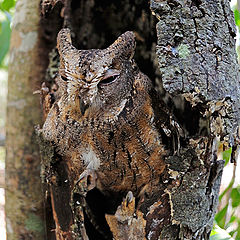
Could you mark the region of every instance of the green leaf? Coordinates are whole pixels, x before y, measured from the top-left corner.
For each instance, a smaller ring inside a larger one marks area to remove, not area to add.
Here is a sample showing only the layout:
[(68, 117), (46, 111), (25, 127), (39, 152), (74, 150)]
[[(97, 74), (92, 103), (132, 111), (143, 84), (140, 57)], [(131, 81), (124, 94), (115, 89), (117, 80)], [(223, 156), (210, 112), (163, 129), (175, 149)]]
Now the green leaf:
[(229, 231), (229, 235), (233, 236), (236, 232), (238, 230), (234, 230), (230, 232)]
[(15, 2), (17, 1), (14, 0), (4, 0), (1, 4), (1, 9), (4, 11), (8, 11), (15, 6)]
[(10, 21), (7, 19), (1, 23), (0, 36), (0, 66), (1, 66), (6, 55), (9, 49), (10, 41), (11, 30), (10, 25)]
[(235, 240), (240, 240), (240, 222), (238, 225), (237, 231), (237, 235), (235, 236)]
[(230, 224), (236, 221), (237, 219), (237, 218), (234, 214), (234, 212), (231, 217), (229, 222)]
[(234, 16), (236, 25), (239, 27), (240, 27), (240, 14), (238, 10), (236, 8), (234, 11)]
[(238, 207), (240, 204), (240, 189), (239, 187), (237, 188), (233, 188), (231, 192), (232, 206), (234, 208)]
[(225, 160), (225, 166), (226, 166), (228, 162), (229, 162), (231, 158), (232, 148), (229, 148), (229, 149), (223, 152), (223, 160)]
[(224, 228), (225, 224), (225, 218), (228, 207), (228, 204), (226, 204), (226, 206), (218, 212), (215, 216), (215, 220), (220, 227), (223, 228)]
[(221, 228), (217, 225), (215, 224), (211, 232), (210, 236), (210, 240), (234, 240), (228, 233), (227, 231)]

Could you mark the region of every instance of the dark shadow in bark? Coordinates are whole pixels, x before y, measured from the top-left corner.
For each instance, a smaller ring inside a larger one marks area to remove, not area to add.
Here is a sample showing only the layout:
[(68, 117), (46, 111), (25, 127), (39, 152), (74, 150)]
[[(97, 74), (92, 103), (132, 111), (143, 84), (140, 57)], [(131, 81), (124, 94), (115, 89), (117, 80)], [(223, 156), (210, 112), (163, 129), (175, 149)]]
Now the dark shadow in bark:
[(154, 80), (157, 66), (154, 65), (155, 46), (157, 41), (156, 34), (156, 28), (155, 30), (156, 22), (155, 18), (151, 13), (148, 1), (139, 0), (129, 1), (131, 0), (117, 1), (106, 0), (100, 1), (96, 1), (72, 0), (71, 4), (70, 21), (67, 23), (74, 33), (73, 40), (73, 44), (79, 49), (105, 48), (113, 42), (118, 36), (126, 31), (134, 31), (136, 34), (137, 46), (135, 58), (140, 69), (152, 79)]

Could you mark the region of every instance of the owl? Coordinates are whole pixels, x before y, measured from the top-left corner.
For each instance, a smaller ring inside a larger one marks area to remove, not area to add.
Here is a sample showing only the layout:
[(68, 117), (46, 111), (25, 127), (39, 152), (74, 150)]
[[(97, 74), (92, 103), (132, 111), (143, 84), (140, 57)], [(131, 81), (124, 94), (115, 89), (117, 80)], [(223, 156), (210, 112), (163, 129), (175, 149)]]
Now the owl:
[(56, 99), (48, 114), (42, 129), (43, 137), (54, 146), (58, 162), (64, 163), (64, 176), (67, 180), (69, 191), (73, 192), (79, 182), (84, 182), (86, 192), (95, 189), (105, 196), (122, 196), (130, 191), (137, 197), (146, 194), (150, 195), (159, 185), (160, 179), (165, 167), (164, 156), (169, 153), (170, 149), (166, 147), (172, 141), (173, 125), (169, 112), (164, 103), (158, 96), (149, 78), (140, 71), (133, 58), (135, 50), (135, 34), (129, 31), (124, 33), (111, 45), (105, 49), (78, 50), (73, 46), (69, 29), (63, 29), (58, 33), (57, 46), (60, 57), (60, 64), (57, 82), (58, 88)]

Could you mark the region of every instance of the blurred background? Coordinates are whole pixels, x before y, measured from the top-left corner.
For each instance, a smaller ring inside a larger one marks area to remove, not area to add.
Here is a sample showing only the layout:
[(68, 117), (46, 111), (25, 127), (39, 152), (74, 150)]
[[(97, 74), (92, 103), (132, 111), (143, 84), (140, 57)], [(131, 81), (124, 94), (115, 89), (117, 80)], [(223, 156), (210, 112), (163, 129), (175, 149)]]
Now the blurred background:
[[(211, 240), (224, 239), (233, 239), (240, 240), (240, 167), (231, 163), (230, 162), (231, 149), (224, 152), (225, 166), (222, 181), (219, 200), (218, 212), (215, 217), (215, 221), (211, 236)], [(11, 31), (11, 21), (14, 14), (14, 8), (17, 0), (0, 0), (0, 236), (1, 240), (6, 240), (4, 205), (4, 180), (5, 158), (5, 134), (6, 112), (7, 97), (8, 59), (8, 54)], [(234, 13), (238, 34), (236, 40), (236, 49), (238, 53), (238, 58), (240, 55), (239, 37), (240, 19), (240, 0), (231, 0), (231, 6)]]

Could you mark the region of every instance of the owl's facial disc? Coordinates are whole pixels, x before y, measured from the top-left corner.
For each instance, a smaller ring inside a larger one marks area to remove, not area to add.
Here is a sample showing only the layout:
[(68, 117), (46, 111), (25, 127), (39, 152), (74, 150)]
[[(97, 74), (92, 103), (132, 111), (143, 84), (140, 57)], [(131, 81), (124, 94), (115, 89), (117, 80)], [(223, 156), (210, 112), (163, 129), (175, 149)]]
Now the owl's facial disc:
[(69, 104), (75, 107), (79, 107), (82, 114), (83, 115), (91, 114), (93, 116), (100, 115), (105, 109), (105, 112), (112, 109), (121, 109), (123, 99), (125, 101), (131, 94), (133, 81), (132, 60), (135, 50), (135, 36), (133, 32), (126, 32), (119, 37), (116, 41), (107, 48), (102, 50), (97, 49), (85, 50), (78, 50), (72, 45), (70, 31), (69, 29), (62, 29), (58, 35), (58, 49), (60, 57), (59, 78), (58, 78), (61, 89), (66, 95)]

